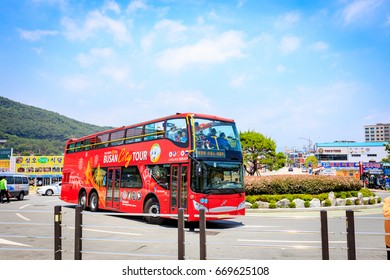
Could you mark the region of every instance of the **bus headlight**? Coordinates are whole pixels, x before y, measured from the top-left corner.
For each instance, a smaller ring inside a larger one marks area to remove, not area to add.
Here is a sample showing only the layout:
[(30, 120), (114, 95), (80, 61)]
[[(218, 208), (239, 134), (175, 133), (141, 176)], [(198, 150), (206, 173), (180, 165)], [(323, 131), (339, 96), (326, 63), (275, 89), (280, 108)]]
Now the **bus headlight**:
[(207, 208), (208, 207), (206, 207), (202, 204), (201, 204), (198, 202), (194, 200), (193, 201), (193, 202), (195, 210), (200, 211), (201, 209), (205, 209), (206, 212), (209, 212)]
[(245, 208), (246, 206), (246, 204), (245, 199), (244, 201), (240, 203), (237, 207), (237, 210), (240, 210)]

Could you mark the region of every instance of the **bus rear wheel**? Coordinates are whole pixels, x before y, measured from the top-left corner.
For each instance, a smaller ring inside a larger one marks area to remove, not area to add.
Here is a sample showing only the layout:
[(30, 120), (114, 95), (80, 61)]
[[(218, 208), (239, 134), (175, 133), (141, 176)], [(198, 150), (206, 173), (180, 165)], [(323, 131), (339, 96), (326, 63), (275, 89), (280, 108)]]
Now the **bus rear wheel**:
[(90, 195), (89, 203), (89, 207), (91, 212), (96, 212), (98, 209), (98, 194), (96, 192), (92, 192)]
[(86, 208), (87, 196), (85, 191), (82, 191), (79, 196), (79, 204), (82, 208), (82, 210), (85, 210)]
[[(159, 225), (163, 223), (164, 219), (159, 216), (160, 212), (160, 206), (158, 200), (154, 197), (150, 198), (149, 198), (145, 204), (144, 209), (144, 213), (150, 215), (145, 216), (146, 221), (151, 224), (157, 224)], [(152, 216), (152, 215), (156, 215), (157, 216)]]

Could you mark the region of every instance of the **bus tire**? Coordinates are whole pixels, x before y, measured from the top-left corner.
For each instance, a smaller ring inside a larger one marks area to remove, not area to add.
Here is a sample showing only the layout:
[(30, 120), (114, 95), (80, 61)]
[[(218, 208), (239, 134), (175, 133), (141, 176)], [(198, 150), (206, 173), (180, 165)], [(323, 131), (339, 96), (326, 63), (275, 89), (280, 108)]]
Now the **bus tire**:
[(99, 199), (98, 198), (98, 194), (96, 192), (92, 192), (90, 195), (89, 202), (89, 207), (91, 212), (97, 212), (98, 210), (98, 203)]
[(82, 210), (86, 210), (87, 202), (86, 204), (87, 200), (87, 196), (85, 191), (83, 189), (79, 195), (79, 203), (78, 203), (82, 208)]
[[(144, 213), (147, 214), (160, 214), (160, 206), (158, 201), (157, 198), (153, 197), (150, 197), (146, 202), (144, 206)], [(145, 216), (146, 221), (151, 224), (155, 224), (159, 225), (163, 223), (164, 219), (162, 218), (158, 215), (159, 216)]]

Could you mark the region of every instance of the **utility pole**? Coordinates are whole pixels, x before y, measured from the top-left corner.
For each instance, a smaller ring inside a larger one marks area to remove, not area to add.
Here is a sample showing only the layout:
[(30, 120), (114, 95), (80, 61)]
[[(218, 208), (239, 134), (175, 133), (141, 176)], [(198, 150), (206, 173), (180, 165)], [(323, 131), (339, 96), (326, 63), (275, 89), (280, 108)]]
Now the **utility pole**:
[(308, 152), (310, 155), (311, 151), (312, 142), (310, 138), (306, 138), (300, 137), (299, 139), (307, 140), (308, 142)]

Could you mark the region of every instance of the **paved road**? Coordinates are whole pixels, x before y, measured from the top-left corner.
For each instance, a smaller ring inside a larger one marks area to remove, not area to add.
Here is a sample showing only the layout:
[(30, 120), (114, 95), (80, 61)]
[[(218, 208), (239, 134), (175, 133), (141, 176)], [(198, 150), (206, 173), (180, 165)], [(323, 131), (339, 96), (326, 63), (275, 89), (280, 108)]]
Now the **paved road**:
[[(295, 260), (321, 259), (320, 222), (318, 211), (302, 212), (249, 212), (246, 216), (228, 220), (211, 222), (207, 222), (207, 259)], [(53, 210), (55, 205), (62, 205), (63, 217), (63, 259), (70, 260), (74, 259), (74, 205), (65, 204), (56, 197), (47, 197), (31, 194), (23, 200), (0, 205), (0, 259), (27, 259), (50, 260), (54, 259), (53, 221), (54, 217)], [(83, 216), (83, 259), (99, 260), (132, 259), (177, 259), (177, 222), (171, 220), (160, 226), (146, 224), (141, 217), (131, 217), (102, 212), (95, 214), (87, 212)], [(356, 237), (357, 253), (357, 259), (372, 260), (385, 260), (382, 208), (377, 207), (355, 211), (356, 231), (360, 233)], [(328, 216), (330, 247), (330, 258), (336, 260), (347, 260), (345, 210), (342, 211), (329, 211)], [(185, 235), (186, 259), (199, 259), (199, 232), (187, 229)], [(379, 192), (379, 196), (388, 196), (385, 192)]]

